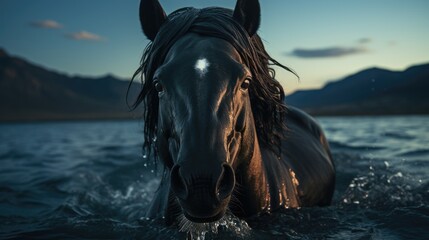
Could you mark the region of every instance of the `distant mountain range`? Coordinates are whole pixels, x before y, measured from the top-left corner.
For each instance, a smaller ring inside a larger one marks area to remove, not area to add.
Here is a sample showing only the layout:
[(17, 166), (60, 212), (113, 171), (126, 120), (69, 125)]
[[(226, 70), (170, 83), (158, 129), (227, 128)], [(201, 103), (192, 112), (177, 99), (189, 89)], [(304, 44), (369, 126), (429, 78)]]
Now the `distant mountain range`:
[(286, 97), (287, 104), (298, 107), (314, 115), (382, 115), (405, 114), (429, 114), (429, 64), (413, 66), (403, 71), (393, 71), (377, 68), (373, 68), (367, 69), (346, 77), (340, 80), (328, 83), (323, 88), (315, 90), (304, 90), (298, 91)]
[[(131, 118), (139, 114), (138, 113), (129, 111), (126, 102), (126, 94), (129, 83), (129, 81), (120, 80), (110, 75), (98, 78), (72, 77), (63, 74), (47, 70), (20, 58), (9, 56), (5, 51), (0, 49), (0, 121), (29, 120), (85, 119), (126, 118)], [(134, 99), (139, 89), (139, 84), (133, 84), (129, 99)]]
[[(126, 94), (129, 82), (118, 79), (110, 75), (98, 78), (73, 77), (45, 69), (20, 58), (10, 56), (5, 51), (0, 49), (0, 121), (29, 120), (87, 119), (135, 118), (142, 115), (138, 112), (130, 112), (126, 104)], [(376, 68), (367, 69), (337, 81), (330, 82), (321, 89), (298, 91), (286, 97), (287, 104), (299, 107), (314, 115), (372, 115), (395, 114), (429, 114), (429, 64), (425, 64), (411, 67), (402, 72), (392, 71)], [(140, 89), (139, 83), (133, 83), (129, 97), (131, 103)]]

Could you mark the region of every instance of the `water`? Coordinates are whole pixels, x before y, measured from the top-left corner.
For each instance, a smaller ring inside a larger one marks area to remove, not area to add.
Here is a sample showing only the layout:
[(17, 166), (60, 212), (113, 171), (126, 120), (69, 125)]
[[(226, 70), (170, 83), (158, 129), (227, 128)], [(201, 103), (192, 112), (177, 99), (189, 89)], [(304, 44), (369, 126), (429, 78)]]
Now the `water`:
[[(142, 135), (142, 125), (137, 121), (95, 121), (91, 122), (57, 122), (0, 124), (0, 239), (186, 239), (187, 226), (182, 226), (185, 232), (180, 232), (178, 226), (164, 227), (161, 220), (152, 220), (142, 218), (145, 209), (153, 195), (159, 181), (152, 165), (148, 164), (141, 155)], [(214, 227), (203, 229), (205, 239), (401, 239), (429, 239), (429, 183), (428, 179), (429, 163), (429, 117), (425, 116), (390, 117), (319, 118), (330, 141), (337, 168), (337, 184), (332, 206), (323, 208), (311, 208), (291, 209), (250, 219), (246, 222), (229, 215)]]

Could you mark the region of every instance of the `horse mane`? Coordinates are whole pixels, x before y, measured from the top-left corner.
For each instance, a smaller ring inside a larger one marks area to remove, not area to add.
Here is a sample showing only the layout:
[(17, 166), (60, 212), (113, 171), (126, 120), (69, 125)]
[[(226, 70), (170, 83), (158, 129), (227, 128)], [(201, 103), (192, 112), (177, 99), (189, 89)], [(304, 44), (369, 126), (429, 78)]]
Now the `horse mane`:
[(148, 156), (156, 146), (156, 134), (158, 123), (158, 95), (153, 85), (153, 75), (155, 71), (163, 62), (166, 55), (171, 47), (179, 38), (188, 33), (194, 33), (224, 39), (235, 47), (244, 62), (249, 68), (253, 77), (249, 90), (249, 94), (258, 138), (260, 143), (274, 151), (276, 145), (280, 150), (280, 141), (284, 138), (286, 105), (284, 103), (284, 89), (275, 78), (275, 70), (270, 66), (278, 66), (296, 75), (292, 70), (273, 59), (266, 51), (260, 37), (256, 34), (250, 37), (244, 28), (232, 18), (232, 10), (216, 7), (202, 9), (188, 8), (181, 8), (170, 14), (166, 23), (162, 26), (153, 42), (148, 44), (144, 51), (140, 66), (133, 75), (131, 83), (140, 74), (142, 86), (140, 93), (131, 107), (134, 109), (143, 104), (144, 132), (144, 150)]

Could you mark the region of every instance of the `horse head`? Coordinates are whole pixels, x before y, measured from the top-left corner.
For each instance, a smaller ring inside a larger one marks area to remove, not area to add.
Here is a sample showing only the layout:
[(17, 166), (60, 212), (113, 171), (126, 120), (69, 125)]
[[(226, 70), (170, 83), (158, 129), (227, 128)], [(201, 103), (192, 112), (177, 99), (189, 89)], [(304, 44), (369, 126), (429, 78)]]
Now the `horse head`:
[[(233, 193), (236, 189), (236, 179), (241, 177), (239, 172), (241, 168), (252, 171), (251, 161), (258, 153), (256, 147), (258, 143), (258, 130), (255, 125), (264, 125), (259, 131), (269, 131), (273, 129), (272, 121), (280, 121), (277, 115), (281, 112), (283, 91), (280, 85), (272, 78), (268, 63), (271, 58), (266, 54), (260, 39), (256, 34), (260, 21), (260, 8), (258, 0), (238, 0), (234, 11), (221, 8), (212, 8), (200, 9), (188, 8), (180, 9), (167, 16), (157, 0), (142, 0), (140, 4), (140, 19), (143, 31), (152, 44), (146, 49), (139, 72), (143, 75), (143, 88), (137, 102), (144, 102), (145, 110), (145, 131), (146, 145), (152, 146), (169, 171), (170, 186), (183, 211), (184, 216), (194, 222), (209, 222), (219, 220), (228, 210)], [(258, 117), (253, 116), (252, 107), (260, 109)]]

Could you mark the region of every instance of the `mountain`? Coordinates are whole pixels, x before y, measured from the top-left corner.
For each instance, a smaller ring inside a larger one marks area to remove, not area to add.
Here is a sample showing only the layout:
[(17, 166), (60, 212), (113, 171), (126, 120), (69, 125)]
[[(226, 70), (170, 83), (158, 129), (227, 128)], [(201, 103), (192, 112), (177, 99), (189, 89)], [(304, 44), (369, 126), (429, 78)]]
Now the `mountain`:
[[(0, 49), (0, 121), (55, 119), (89, 119), (126, 118), (141, 117), (141, 112), (130, 112), (126, 104), (126, 94), (129, 82), (118, 79), (110, 75), (99, 78), (71, 77), (67, 75), (48, 70), (20, 58), (10, 56), (4, 50)], [(429, 114), (429, 64), (425, 64), (411, 67), (401, 72), (375, 68), (370, 68), (336, 81), (330, 82), (321, 89), (315, 90), (304, 90), (298, 91), (286, 97), (287, 104), (301, 108), (314, 115), (372, 115), (395, 114)], [(132, 83), (129, 99), (131, 103), (136, 96), (141, 86), (137, 83)]]
[[(0, 121), (23, 120), (58, 119), (91, 119), (114, 118), (130, 118), (137, 114), (130, 112), (126, 104), (126, 94), (129, 82), (121, 80), (109, 75), (99, 78), (72, 77), (37, 66), (23, 59), (15, 57), (9, 56), (5, 51), (0, 49)], [(139, 84), (133, 84), (129, 99), (134, 99), (139, 88)]]
[(377, 68), (370, 68), (349, 76), (337, 81), (330, 82), (321, 89), (313, 90), (304, 90), (298, 91), (286, 97), (286, 103), (303, 109), (313, 115), (378, 115), (401, 114), (429, 114), (429, 63), (411, 67), (402, 72), (398, 71), (393, 71)]

